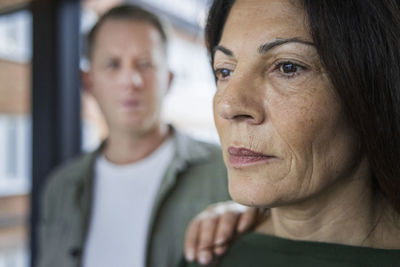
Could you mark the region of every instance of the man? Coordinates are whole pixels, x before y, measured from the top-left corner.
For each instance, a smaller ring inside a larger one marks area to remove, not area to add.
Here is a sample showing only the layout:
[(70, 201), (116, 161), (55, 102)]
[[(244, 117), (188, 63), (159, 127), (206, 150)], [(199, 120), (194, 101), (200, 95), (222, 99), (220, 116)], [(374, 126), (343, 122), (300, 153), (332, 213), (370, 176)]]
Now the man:
[(164, 125), (160, 119), (162, 101), (174, 77), (167, 67), (167, 35), (161, 21), (153, 14), (136, 6), (124, 5), (112, 9), (101, 17), (88, 36), (90, 69), (83, 77), (84, 85), (97, 100), (109, 127), (109, 137), (97, 151), (82, 156), (62, 166), (52, 173), (44, 190), (40, 234), (40, 253), (38, 261), (38, 267), (75, 267), (128, 266), (132, 267), (149, 266), (175, 266), (182, 254), (185, 228), (191, 218), (212, 203), (228, 199), (226, 171), (219, 148), (212, 145), (196, 141), (180, 133), (171, 126)]

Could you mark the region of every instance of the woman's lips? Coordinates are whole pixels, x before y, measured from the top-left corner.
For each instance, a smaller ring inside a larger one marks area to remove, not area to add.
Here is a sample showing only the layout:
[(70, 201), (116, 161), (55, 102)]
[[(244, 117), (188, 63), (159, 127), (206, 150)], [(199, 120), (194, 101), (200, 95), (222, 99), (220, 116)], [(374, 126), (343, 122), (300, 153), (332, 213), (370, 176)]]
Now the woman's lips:
[(267, 155), (257, 152), (244, 148), (233, 147), (229, 147), (227, 151), (228, 151), (229, 157), (229, 161), (230, 165), (234, 168), (239, 168), (246, 167), (262, 163), (266, 163), (270, 161), (275, 158), (275, 157), (271, 155)]

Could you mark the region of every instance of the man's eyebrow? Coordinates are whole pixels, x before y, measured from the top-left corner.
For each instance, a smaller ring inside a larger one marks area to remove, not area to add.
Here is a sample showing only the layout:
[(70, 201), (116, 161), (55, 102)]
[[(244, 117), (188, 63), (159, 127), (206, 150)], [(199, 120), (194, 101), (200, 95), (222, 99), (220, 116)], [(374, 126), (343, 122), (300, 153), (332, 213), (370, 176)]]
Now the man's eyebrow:
[(315, 46), (314, 43), (300, 39), (295, 37), (296, 38), (281, 39), (277, 39), (271, 42), (266, 43), (259, 46), (258, 51), (259, 53), (264, 54), (268, 52), (270, 50), (278, 46), (288, 43), (293, 43), (291, 42), (304, 44), (306, 45)]
[(225, 55), (233, 57), (232, 56), (235, 54), (232, 51), (227, 48), (224, 47), (220, 45), (218, 45), (214, 47), (213, 51), (213, 55), (215, 55), (216, 51), (220, 51), (225, 54)]

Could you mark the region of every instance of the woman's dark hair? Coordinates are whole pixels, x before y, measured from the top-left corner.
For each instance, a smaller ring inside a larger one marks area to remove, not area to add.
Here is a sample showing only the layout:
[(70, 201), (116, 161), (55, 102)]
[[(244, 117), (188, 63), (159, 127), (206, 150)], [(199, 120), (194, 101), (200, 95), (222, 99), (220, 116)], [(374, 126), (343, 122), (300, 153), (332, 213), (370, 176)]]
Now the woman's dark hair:
[(131, 4), (124, 4), (112, 8), (102, 15), (94, 26), (89, 33), (87, 37), (87, 55), (90, 60), (95, 44), (95, 39), (98, 32), (101, 27), (106, 21), (113, 20), (128, 20), (148, 23), (154, 26), (158, 30), (165, 46), (168, 40), (167, 28), (164, 21), (160, 17), (153, 13), (139, 6)]
[[(400, 214), (400, 12), (399, 1), (393, 0), (300, 0), (307, 14), (310, 32), (318, 53), (335, 89), (341, 100), (347, 118), (357, 133), (363, 149), (367, 156), (372, 171), (374, 186), (392, 205)], [(207, 47), (213, 62), (213, 49), (220, 41), (224, 25), (235, 0), (215, 0), (210, 9), (206, 27), (206, 41)]]

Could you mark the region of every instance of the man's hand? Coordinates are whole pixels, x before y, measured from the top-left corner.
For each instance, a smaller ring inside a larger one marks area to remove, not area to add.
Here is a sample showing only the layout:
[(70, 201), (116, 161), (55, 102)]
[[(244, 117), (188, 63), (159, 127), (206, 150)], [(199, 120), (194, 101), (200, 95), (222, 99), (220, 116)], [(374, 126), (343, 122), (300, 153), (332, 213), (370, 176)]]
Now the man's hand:
[(232, 201), (218, 203), (211, 205), (205, 210), (199, 214), (192, 220), (187, 228), (184, 247), (186, 260), (190, 262), (197, 261), (203, 265), (210, 263), (215, 255), (219, 256), (223, 254), (227, 251), (230, 242), (234, 237), (243, 233), (251, 229), (266, 219), (266, 210), (243, 206)]

